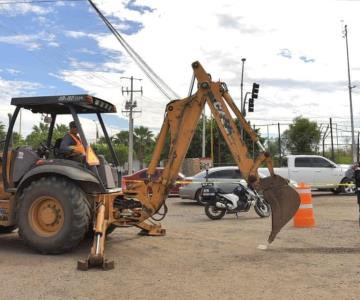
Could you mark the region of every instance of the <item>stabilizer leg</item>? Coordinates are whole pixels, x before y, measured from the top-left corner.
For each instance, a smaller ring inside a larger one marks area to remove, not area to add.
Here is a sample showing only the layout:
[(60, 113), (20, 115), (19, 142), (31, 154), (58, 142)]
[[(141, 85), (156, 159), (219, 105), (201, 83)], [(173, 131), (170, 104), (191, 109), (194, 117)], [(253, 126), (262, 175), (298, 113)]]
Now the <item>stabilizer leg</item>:
[(102, 201), (99, 207), (98, 207), (95, 224), (94, 231), (95, 232), (94, 237), (93, 245), (90, 253), (87, 259), (78, 261), (78, 270), (86, 271), (90, 268), (98, 267), (104, 270), (109, 270), (114, 268), (114, 262), (109, 260), (105, 259), (104, 250), (105, 246), (106, 230), (108, 226), (108, 220), (105, 219), (105, 205)]

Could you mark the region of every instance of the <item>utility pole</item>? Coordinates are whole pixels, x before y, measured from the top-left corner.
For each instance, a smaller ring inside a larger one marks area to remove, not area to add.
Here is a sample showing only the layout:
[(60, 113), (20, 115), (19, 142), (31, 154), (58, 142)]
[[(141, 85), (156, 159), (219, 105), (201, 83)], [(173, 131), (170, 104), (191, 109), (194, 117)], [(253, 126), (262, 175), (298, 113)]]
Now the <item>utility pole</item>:
[(204, 108), (202, 116), (203, 125), (202, 132), (202, 157), (205, 158), (206, 156), (206, 150), (205, 152), (206, 144), (206, 121), (205, 108)]
[(351, 83), (350, 68), (349, 57), (348, 44), (348, 40), (347, 33), (348, 33), (347, 29), (347, 25), (345, 25), (344, 28), (344, 35), (346, 43), (347, 62), (348, 76), (348, 86), (349, 94), (350, 108), (351, 128), (351, 132), (352, 142), (351, 147), (352, 159), (352, 163), (355, 163), (356, 157), (355, 150), (355, 144), (354, 127), (353, 115), (352, 96), (352, 92), (351, 94), (352, 89), (356, 86), (352, 86)]
[(333, 135), (333, 129), (332, 118), (330, 118), (330, 126), (331, 142), (331, 155), (332, 161), (335, 161), (334, 150)]
[(214, 118), (210, 117), (210, 131), (211, 137), (210, 135), (211, 143), (211, 159), (214, 167), (214, 149), (213, 145), (214, 143), (213, 128), (213, 119)]
[(22, 109), (20, 109), (19, 116), (20, 117), (19, 120), (19, 135), (21, 138), (22, 132)]
[(142, 86), (140, 90), (134, 90), (134, 80), (142, 81), (141, 80), (143, 79), (134, 78), (132, 75), (129, 79), (129, 77), (121, 77), (121, 79), (126, 79), (130, 80), (130, 91), (127, 86), (126, 90), (122, 88), (122, 94), (126, 93), (128, 96), (130, 93), (130, 100), (126, 101), (125, 106), (125, 110), (121, 111), (124, 113), (128, 113), (129, 115), (129, 135), (128, 156), (128, 173), (130, 176), (133, 172), (133, 135), (134, 123), (133, 114), (136, 113), (141, 112), (139, 111), (133, 110), (137, 107), (137, 103), (133, 98), (133, 94), (136, 93), (140, 92), (142, 96), (143, 93)]

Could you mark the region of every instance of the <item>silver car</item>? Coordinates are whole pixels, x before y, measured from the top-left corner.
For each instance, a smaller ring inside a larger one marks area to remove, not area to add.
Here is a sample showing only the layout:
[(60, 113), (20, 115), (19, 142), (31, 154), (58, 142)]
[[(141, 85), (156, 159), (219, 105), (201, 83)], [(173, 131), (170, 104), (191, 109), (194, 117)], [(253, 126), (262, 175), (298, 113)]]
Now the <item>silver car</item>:
[[(242, 177), (239, 168), (236, 166), (228, 166), (226, 167), (218, 167), (212, 168), (208, 170), (208, 181), (214, 182), (215, 187), (221, 188), (223, 190), (228, 193), (231, 193), (238, 184), (239, 182), (247, 187), (246, 181)], [(201, 183), (206, 181), (206, 171), (203, 171), (191, 177), (186, 177), (185, 181), (192, 181), (184, 186), (180, 187), (179, 194), (181, 198), (186, 199), (191, 199), (195, 200), (200, 204), (204, 204), (201, 199), (201, 190), (202, 186)]]

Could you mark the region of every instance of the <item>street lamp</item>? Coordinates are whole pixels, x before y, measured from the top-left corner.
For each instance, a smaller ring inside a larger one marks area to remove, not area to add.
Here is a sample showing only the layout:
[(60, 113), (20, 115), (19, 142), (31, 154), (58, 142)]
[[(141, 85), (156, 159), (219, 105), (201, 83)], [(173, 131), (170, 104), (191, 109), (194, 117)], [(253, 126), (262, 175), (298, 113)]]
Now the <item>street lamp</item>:
[(241, 79), (241, 83), (240, 88), (241, 86), (241, 113), (244, 113), (244, 109), (243, 96), (243, 78), (244, 68), (244, 64), (246, 60), (246, 58), (242, 58), (241, 60), (242, 62), (242, 66)]
[[(240, 89), (241, 87), (241, 105), (240, 110), (244, 117), (245, 115), (245, 108), (243, 96), (243, 78), (244, 68), (244, 64), (246, 60), (246, 58), (242, 58), (241, 61), (242, 61), (242, 65), (241, 80)], [(244, 138), (244, 132), (242, 127), (241, 130), (241, 137)]]
[(352, 92), (351, 94), (352, 88), (356, 87), (351, 85), (350, 67), (349, 58), (348, 44), (347, 31), (347, 25), (345, 25), (344, 28), (344, 35), (346, 43), (347, 62), (348, 74), (348, 86), (349, 94), (350, 108), (351, 128), (351, 134), (352, 142), (351, 147), (352, 159), (352, 163), (356, 163), (355, 162), (357, 156), (355, 152), (355, 145), (354, 126), (353, 115), (352, 96)]

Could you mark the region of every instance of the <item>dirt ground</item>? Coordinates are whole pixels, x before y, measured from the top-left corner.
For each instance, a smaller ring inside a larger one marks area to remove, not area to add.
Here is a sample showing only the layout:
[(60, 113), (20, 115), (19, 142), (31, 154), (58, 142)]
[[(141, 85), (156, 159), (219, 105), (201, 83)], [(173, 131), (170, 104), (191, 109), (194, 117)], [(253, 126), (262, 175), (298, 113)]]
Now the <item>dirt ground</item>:
[(267, 250), (258, 250), (257, 245), (265, 243), (270, 230), (270, 218), (260, 219), (253, 210), (238, 217), (230, 215), (219, 221), (211, 221), (205, 216), (203, 208), (190, 201), (173, 198), (168, 199), (169, 214), (162, 223), (167, 232), (166, 237), (146, 237), (137, 235), (138, 230), (134, 228), (118, 228), (107, 241), (107, 257), (115, 260), (115, 270), (109, 271), (91, 270), (87, 272), (76, 271), (76, 261), (86, 257), (90, 242), (85, 242), (73, 252), (64, 255), (52, 256), (40, 255), (25, 247), (16, 233), (0, 236), (0, 299), (264, 299), (360, 299), (360, 233), (356, 201), (354, 196), (337, 196), (329, 194), (318, 194), (313, 197), (316, 227), (303, 229), (294, 228), (292, 222), (285, 227)]

